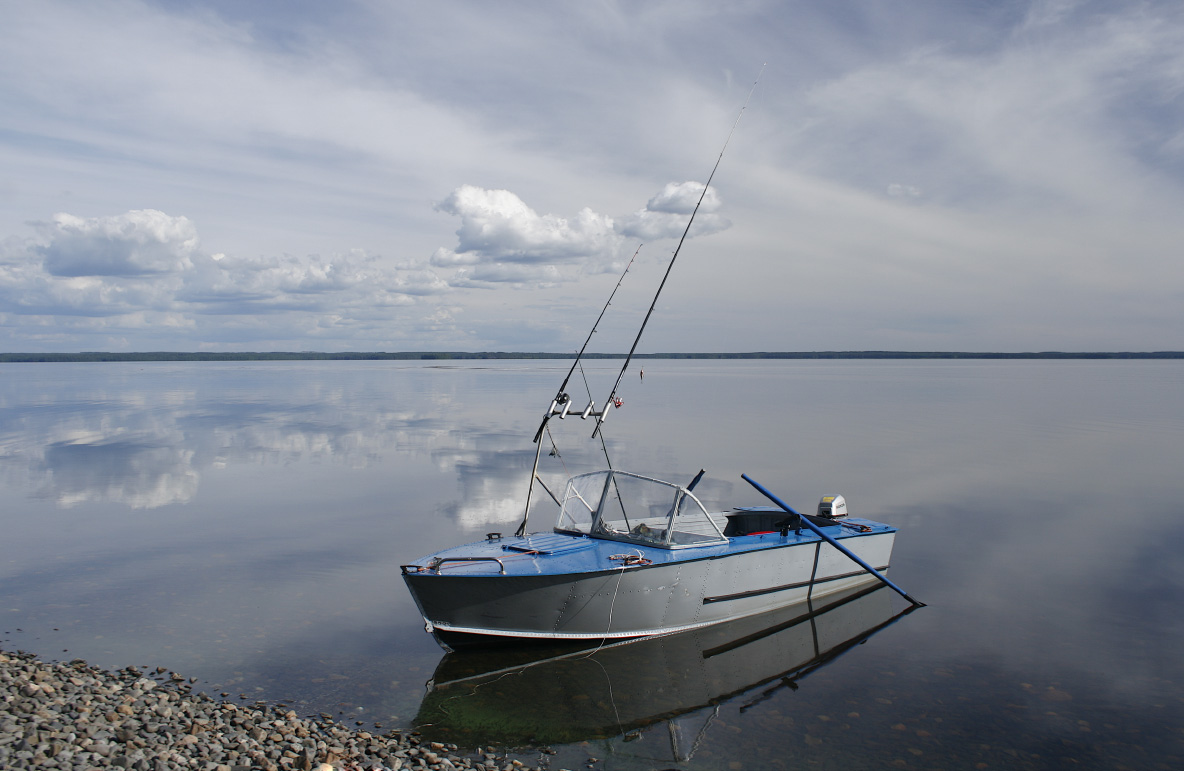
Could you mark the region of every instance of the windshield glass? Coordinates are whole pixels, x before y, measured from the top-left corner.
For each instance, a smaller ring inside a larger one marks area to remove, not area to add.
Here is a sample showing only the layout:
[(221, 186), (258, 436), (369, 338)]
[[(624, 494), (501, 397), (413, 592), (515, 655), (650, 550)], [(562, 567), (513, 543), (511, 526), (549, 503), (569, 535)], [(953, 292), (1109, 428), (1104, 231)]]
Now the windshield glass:
[(681, 486), (621, 471), (601, 471), (574, 477), (569, 482), (556, 530), (566, 532), (577, 532), (593, 536), (665, 548), (678, 548), (722, 543), (727, 541), (694, 494)]

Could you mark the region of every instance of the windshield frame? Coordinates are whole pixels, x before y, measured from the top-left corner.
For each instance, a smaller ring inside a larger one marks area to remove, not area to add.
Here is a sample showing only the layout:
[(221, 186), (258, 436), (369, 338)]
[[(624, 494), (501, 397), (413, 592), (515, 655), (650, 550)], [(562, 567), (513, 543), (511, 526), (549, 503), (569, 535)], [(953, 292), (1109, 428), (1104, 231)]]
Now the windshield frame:
[(655, 478), (612, 469), (578, 475), (569, 479), (554, 531), (663, 549), (680, 549), (723, 545), (729, 542), (697, 497), (686, 487)]

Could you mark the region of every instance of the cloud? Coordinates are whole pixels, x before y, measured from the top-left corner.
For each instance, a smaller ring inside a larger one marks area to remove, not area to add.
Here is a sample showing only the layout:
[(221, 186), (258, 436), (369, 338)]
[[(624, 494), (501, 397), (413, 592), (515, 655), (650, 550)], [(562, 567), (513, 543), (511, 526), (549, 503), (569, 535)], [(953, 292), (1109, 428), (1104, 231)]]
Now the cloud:
[[(1112, 6), (1059, 0), (1012, 4), (950, 4), (894, 13), (876, 4), (702, 4), (692, 7), (559, 4), (527, 12), (479, 5), (348, 3), (283, 9), (269, 3), (44, 0), (6, 6), (0, 36), (0, 343), (14, 350), (75, 350), (110, 344), (141, 349), (233, 345), (312, 347), (514, 348), (586, 301), (582, 292), (529, 299), (498, 294), (584, 280), (625, 261), (638, 243), (681, 236), (705, 173), (749, 91), (747, 79), (769, 60), (691, 235), (727, 229), (718, 193), (738, 226), (695, 249), (706, 260), (729, 259), (733, 276), (763, 276), (759, 286), (679, 269), (688, 297), (745, 297), (756, 314), (779, 306), (785, 287), (800, 287), (800, 320), (827, 320), (812, 329), (780, 313), (762, 322), (759, 342), (746, 334), (750, 320), (706, 304), (660, 344), (665, 348), (793, 347), (1006, 348), (1179, 347), (1178, 215), (1184, 191), (1184, 18), (1165, 0)], [(849, 312), (835, 318), (811, 286), (844, 286)], [(959, 323), (912, 325), (907, 317), (920, 303)], [(466, 321), (432, 322), (439, 298), (448, 293)], [(45, 220), (34, 239), (21, 239), (30, 220)], [(511, 325), (500, 320), (510, 304), (523, 309)], [(130, 210), (170, 213), (139, 222)]]
[(999, 47), (970, 53), (951, 45), (924, 45), (898, 58), (870, 63), (812, 87), (807, 97), (812, 120), (793, 138), (794, 152), (833, 179), (848, 181), (864, 189), (882, 189), (886, 183), (905, 175), (936, 202), (979, 207), (1089, 207), (1104, 213), (1113, 204), (1116, 187), (1122, 186), (1127, 196), (1162, 195), (1152, 189), (1178, 162), (1171, 145), (1184, 114), (1179, 97), (1179, 74), (1184, 66), (1184, 27), (1146, 12), (1099, 14), (1085, 3), (1036, 3)]
[(556, 266), (550, 265), (537, 266), (507, 263), (492, 263), (461, 269), (449, 284), (454, 287), (488, 288), (492, 284), (513, 284), (523, 287), (527, 286), (542, 287), (554, 286), (564, 281), (564, 276)]
[(431, 270), (406, 268), (392, 271), (377, 257), (360, 252), (327, 257), (314, 254), (300, 259), (291, 255), (245, 259), (216, 255), (200, 260), (198, 270), (176, 298), (209, 313), (263, 313), (287, 310), (338, 311), (354, 306), (378, 307), (409, 302), (408, 297), (433, 295), (448, 291), (447, 284)]
[[(457, 249), (438, 248), (429, 261), (392, 260), (358, 249), (326, 255), (240, 256), (201, 250), (198, 228), (190, 218), (148, 209), (86, 219), (64, 211), (35, 226), (35, 239), (7, 238), (0, 246), (0, 314), (21, 319), (10, 338), (41, 341), (74, 337), (73, 349), (194, 348), (231, 343), (264, 350), (291, 348), (284, 340), (338, 341), (334, 347), (378, 348), (404, 341), (410, 329), (426, 335), (425, 340), (455, 340), (459, 327), (452, 314), (418, 309), (417, 318), (397, 328), (396, 312), (461, 289), (547, 289), (591, 275), (620, 271), (619, 255), (625, 236), (615, 230), (613, 218), (585, 208), (572, 218), (537, 213), (511, 192), (466, 185), (457, 189), (436, 208), (461, 218)], [(684, 218), (685, 198), (696, 193), (693, 183), (670, 184), (651, 199), (654, 217)], [(708, 195), (709, 207), (719, 207), (718, 196)], [(142, 343), (150, 334), (164, 342)], [(361, 335), (367, 343), (351, 344)]]
[(697, 204), (701, 212), (706, 213), (718, 210), (720, 206), (720, 200), (717, 191), (713, 188), (705, 190), (705, 184), (692, 181), (679, 183), (668, 183), (663, 190), (647, 202), (646, 209), (651, 212), (661, 212), (688, 215), (694, 212)]
[(118, 216), (85, 219), (64, 213), (56, 214), (47, 228), (50, 244), (38, 249), (44, 258), (45, 269), (50, 275), (66, 277), (97, 276), (140, 276), (173, 272), (191, 267), (190, 257), (197, 248), (198, 242), (195, 226), (186, 217), (172, 217), (157, 210), (134, 210)]
[(451, 257), (440, 255), (442, 261), (456, 264), (465, 258), (456, 255), (472, 254), (480, 261), (494, 260), (503, 262), (533, 264), (549, 262), (569, 262), (590, 257), (601, 257), (615, 253), (620, 241), (613, 229), (612, 219), (584, 207), (574, 218), (569, 219), (550, 214), (540, 215), (528, 206), (515, 194), (507, 190), (491, 190), (464, 184), (436, 206), (437, 210), (461, 217), (461, 227), (457, 230), (458, 244)]
[[(471, 185), (460, 186), (436, 207), (438, 211), (461, 217), (456, 249), (438, 248), (429, 261), (434, 267), (462, 269), (450, 283), (454, 286), (497, 283), (540, 286), (549, 285), (564, 278), (554, 263), (577, 266), (584, 274), (602, 273), (616, 266), (625, 239), (641, 238), (647, 241), (681, 236), (700, 196), (704, 199), (695, 220), (694, 235), (705, 235), (725, 229), (731, 224), (714, 212), (722, 205), (714, 187), (703, 196), (703, 182), (670, 182), (647, 202), (646, 208), (617, 220), (584, 207), (575, 218), (569, 219), (551, 214), (540, 215), (509, 190), (490, 190)], [(542, 270), (525, 268), (550, 263)]]
[(699, 204), (690, 235), (700, 236), (722, 231), (730, 227), (732, 223), (715, 212), (722, 206), (716, 187), (708, 188), (704, 194), (704, 184), (700, 182), (687, 181), (679, 183), (671, 182), (666, 184), (663, 190), (649, 200), (645, 208), (620, 219), (615, 228), (624, 236), (650, 241), (662, 238), (678, 238), (685, 232), (690, 217)]
[(917, 198), (921, 197), (922, 193), (920, 189), (913, 186), (896, 183), (892, 183), (887, 186), (887, 195), (894, 198)]
[[(188, 218), (153, 210), (137, 210), (118, 215), (85, 219), (62, 212), (38, 228), (40, 240), (7, 239), (0, 248), (0, 312), (39, 319), (47, 326), (69, 322), (75, 333), (85, 328), (111, 330), (171, 329), (197, 338), (224, 335), (211, 327), (210, 317), (237, 316), (260, 337), (289, 336), (294, 327), (342, 328), (370, 325), (376, 319), (389, 319), (388, 309), (450, 291), (446, 282), (427, 266), (408, 262), (393, 266), (378, 256), (358, 250), (342, 254), (245, 258), (201, 252), (196, 227)], [(286, 328), (279, 334), (260, 325), (258, 317), (277, 314), (320, 314), (314, 318), (277, 320), (275, 325)]]
[[(26, 317), (46, 317), (41, 324), (53, 317), (102, 319), (135, 312), (168, 309), (171, 295), (181, 286), (177, 275), (157, 272), (103, 275), (55, 275), (47, 265), (47, 253), (54, 253), (54, 243), (47, 245), (28, 240), (10, 239), (5, 243), (0, 261), (0, 311)], [(73, 266), (111, 264), (110, 255), (118, 250), (100, 229), (92, 238), (100, 257), (88, 256), (84, 245), (87, 240), (74, 231), (66, 236)], [(148, 251), (156, 252), (157, 270), (171, 261), (167, 250), (158, 243)], [(184, 270), (193, 267), (188, 255), (174, 262)]]
[(445, 268), (450, 268), (476, 265), (482, 261), (482, 256), (479, 252), (472, 251), (461, 254), (441, 246), (435, 251), (430, 259), (430, 263), (434, 266)]

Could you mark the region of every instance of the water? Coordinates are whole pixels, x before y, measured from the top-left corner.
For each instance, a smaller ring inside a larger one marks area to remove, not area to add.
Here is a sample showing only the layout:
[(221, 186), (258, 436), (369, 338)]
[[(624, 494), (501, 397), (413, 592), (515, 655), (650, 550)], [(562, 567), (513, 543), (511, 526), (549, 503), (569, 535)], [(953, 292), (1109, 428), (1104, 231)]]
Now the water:
[[(558, 361), (11, 364), (0, 368), (0, 643), (63, 661), (78, 657), (108, 668), (161, 665), (195, 678), (208, 693), (283, 702), (299, 710), (476, 744), (550, 742), (554, 768), (658, 769), (773, 768), (1178, 768), (1184, 765), (1184, 568), (1182, 363), (1174, 361), (646, 361), (644, 383), (631, 372), (606, 430), (615, 466), (687, 481), (702, 467), (709, 473), (697, 490), (709, 505), (765, 503), (739, 476), (744, 471), (799, 508), (811, 510), (823, 493), (844, 493), (853, 513), (899, 525), (891, 575), (928, 606), (877, 628), (905, 605), (885, 591), (739, 646), (721, 635), (531, 664), (531, 658), (450, 658), (426, 635), (397, 566), (448, 545), (515, 528), (533, 455), (529, 440), (568, 365)], [(545, 456), (548, 482), (597, 464), (590, 423), (554, 422), (561, 460)], [(620, 363), (597, 361), (587, 373), (601, 402)], [(552, 524), (547, 510), (530, 523), (539, 530)]]

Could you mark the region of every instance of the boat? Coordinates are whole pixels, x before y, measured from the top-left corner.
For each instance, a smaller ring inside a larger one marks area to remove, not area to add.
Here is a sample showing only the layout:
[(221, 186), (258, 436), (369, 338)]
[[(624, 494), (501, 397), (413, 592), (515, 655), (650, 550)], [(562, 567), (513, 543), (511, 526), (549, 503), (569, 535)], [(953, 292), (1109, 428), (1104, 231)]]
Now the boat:
[(895, 588), (882, 573), (889, 567), (896, 527), (866, 519), (802, 515), (774, 506), (740, 507), (727, 512), (710, 514), (689, 487), (614, 469), (579, 474), (569, 481), (553, 531), (512, 536), (490, 533), (485, 540), (448, 549), (402, 566), (403, 576), (428, 629), (446, 649), (513, 641), (605, 641), (683, 632), (795, 605), (881, 580)]
[[(823, 495), (814, 514), (801, 514), (747, 475), (741, 476), (775, 504), (709, 512), (693, 491), (705, 472), (684, 484), (608, 467), (570, 477), (561, 496), (553, 495), (538, 473), (541, 452), (553, 418), (595, 418), (594, 438), (600, 438), (607, 462), (610, 458), (602, 431), (609, 412), (621, 404), (619, 388), (722, 157), (721, 150), (607, 400), (598, 408), (590, 393), (586, 408), (578, 409), (566, 389), (604, 315), (630, 268), (626, 266), (534, 435), (536, 449), (522, 522), (512, 537), (492, 532), (483, 540), (441, 551), (401, 566), (402, 575), (428, 630), (444, 648), (526, 641), (608, 641), (682, 632), (760, 614), (878, 581), (886, 584), (916, 605), (921, 604), (886, 578), (897, 529), (889, 524), (849, 516), (843, 495)], [(558, 505), (558, 516), (551, 531), (528, 532), (536, 482)]]
[[(586, 646), (542, 646), (483, 649), (449, 652), (440, 660), (429, 682), (412, 726), (432, 739), (466, 746), (491, 743), (509, 746), (557, 745), (599, 740), (635, 741), (643, 733), (667, 723), (672, 739), (681, 738), (677, 729), (715, 715), (725, 703), (739, 716), (783, 690), (797, 690), (804, 679), (907, 615), (914, 607), (894, 610), (891, 591), (879, 584), (831, 595), (825, 601), (790, 607), (743, 619), (676, 634), (611, 643), (597, 649)], [(675, 762), (686, 762), (696, 742), (685, 742), (673, 752)]]

